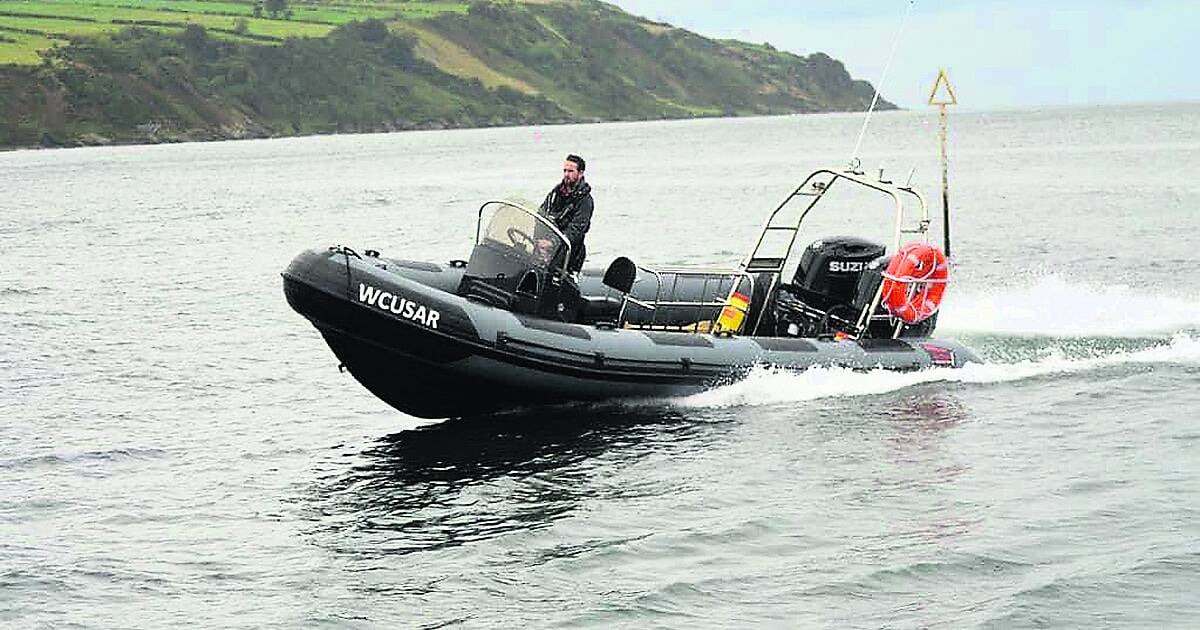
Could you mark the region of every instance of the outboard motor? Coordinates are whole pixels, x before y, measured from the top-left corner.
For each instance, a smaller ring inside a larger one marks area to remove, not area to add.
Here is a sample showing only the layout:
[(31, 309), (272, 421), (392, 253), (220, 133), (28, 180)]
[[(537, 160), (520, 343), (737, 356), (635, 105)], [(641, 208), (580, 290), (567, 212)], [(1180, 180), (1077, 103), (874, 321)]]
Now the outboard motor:
[(860, 311), (854, 305), (860, 278), (871, 263), (884, 255), (886, 248), (882, 245), (856, 237), (835, 237), (816, 241), (807, 247), (803, 253), (791, 285), (783, 285), (776, 296), (774, 313), (777, 334), (792, 336), (815, 336), (847, 329), (854, 325)]
[(857, 283), (852, 304), (856, 310), (860, 311), (868, 306), (876, 297), (883, 279), (883, 274), (891, 260), (891, 256), (881, 256), (867, 264)]
[(792, 283), (796, 288), (798, 296), (813, 307), (826, 311), (836, 305), (849, 304), (853, 301), (859, 278), (870, 262), (884, 255), (885, 246), (855, 237), (835, 237), (816, 241), (808, 246), (803, 253)]

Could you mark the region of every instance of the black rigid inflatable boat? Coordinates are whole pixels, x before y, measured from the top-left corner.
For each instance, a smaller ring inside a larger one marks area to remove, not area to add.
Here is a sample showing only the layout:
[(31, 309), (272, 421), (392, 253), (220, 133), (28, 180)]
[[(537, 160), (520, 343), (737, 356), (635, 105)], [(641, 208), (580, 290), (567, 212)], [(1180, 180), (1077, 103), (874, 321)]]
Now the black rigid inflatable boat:
[[(904, 233), (916, 238), (921, 252), (941, 252), (923, 244), (930, 224), (926, 204), (917, 191), (853, 171), (816, 170), (768, 218), (751, 253), (734, 268), (647, 268), (621, 256), (604, 269), (567, 273), (570, 245), (558, 229), (535, 211), (510, 202), (489, 202), (481, 207), (471, 258), (442, 264), (386, 257), (377, 252), (340, 246), (304, 251), (281, 274), (288, 303), (315, 326), (343, 365), (369, 391), (399, 410), (418, 417), (441, 418), (560, 402), (692, 394), (745, 375), (756, 364), (799, 370), (819, 366), (908, 371), (936, 367), (959, 367), (978, 358), (959, 342), (931, 338), (948, 268), (944, 260), (913, 255), (899, 243)], [(836, 183), (863, 186), (892, 199), (895, 225), (890, 258), (885, 246), (854, 237), (823, 238), (792, 256), (804, 220)], [(905, 216), (905, 200), (917, 202), (916, 219)]]

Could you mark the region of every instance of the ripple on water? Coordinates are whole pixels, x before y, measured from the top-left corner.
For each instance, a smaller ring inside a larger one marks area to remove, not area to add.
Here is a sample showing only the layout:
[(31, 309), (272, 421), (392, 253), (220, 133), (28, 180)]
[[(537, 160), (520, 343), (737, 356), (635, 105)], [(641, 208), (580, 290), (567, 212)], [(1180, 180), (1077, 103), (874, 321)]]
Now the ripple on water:
[(1192, 553), (1149, 559), (1127, 566), (1114, 566), (1101, 570), (1045, 579), (1031, 579), (1028, 584), (1004, 597), (1002, 608), (1004, 612), (986, 620), (982, 625), (989, 627), (1160, 627), (1176, 625), (1180, 619), (1196, 618), (1200, 613), (1200, 604), (1193, 595), (1200, 587), (1200, 553)]
[(0, 468), (16, 470), (26, 470), (47, 467), (66, 467), (78, 465), (89, 465), (111, 463), (126, 461), (142, 461), (166, 457), (170, 454), (166, 449), (148, 448), (124, 448), (110, 450), (63, 453), (51, 453), (43, 455), (0, 460)]

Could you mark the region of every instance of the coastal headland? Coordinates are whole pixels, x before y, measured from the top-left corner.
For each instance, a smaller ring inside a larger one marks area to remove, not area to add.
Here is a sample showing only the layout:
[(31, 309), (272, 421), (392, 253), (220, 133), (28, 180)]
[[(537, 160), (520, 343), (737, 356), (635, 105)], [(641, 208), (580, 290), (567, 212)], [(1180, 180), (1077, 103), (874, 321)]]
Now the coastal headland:
[(713, 39), (634, 15), (598, 0), (407, 2), (400, 0), (332, 0), (290, 4), (285, 0), (156, 0), (132, 5), (126, 0), (0, 0), (0, 148), (170, 142), (401, 130), (865, 110), (872, 96), (871, 84), (851, 78), (841, 62), (821, 52), (800, 56), (760, 43)]

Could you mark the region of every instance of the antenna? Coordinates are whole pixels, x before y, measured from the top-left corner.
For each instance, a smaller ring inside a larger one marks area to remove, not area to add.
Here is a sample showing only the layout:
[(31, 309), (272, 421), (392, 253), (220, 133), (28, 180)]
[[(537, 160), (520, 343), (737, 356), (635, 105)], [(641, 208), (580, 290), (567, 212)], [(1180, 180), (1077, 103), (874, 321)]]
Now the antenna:
[(886, 78), (900, 41), (903, 35), (909, 17), (915, 4), (915, 0), (909, 0), (900, 28), (893, 42), (890, 52), (879, 80), (875, 85), (873, 97), (864, 118), (863, 124), (850, 158), (849, 163), (850, 170), (856, 170), (861, 164), (858, 154), (872, 115), (877, 103), (879, 95)]

